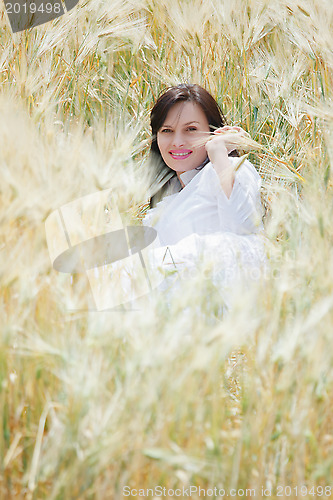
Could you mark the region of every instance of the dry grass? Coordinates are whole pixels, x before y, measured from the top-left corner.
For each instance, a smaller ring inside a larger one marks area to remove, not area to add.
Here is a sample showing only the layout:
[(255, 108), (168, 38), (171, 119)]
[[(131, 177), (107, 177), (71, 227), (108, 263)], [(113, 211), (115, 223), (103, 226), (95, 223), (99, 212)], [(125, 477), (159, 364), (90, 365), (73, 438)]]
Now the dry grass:
[[(256, 488), (256, 498), (262, 498), (261, 487), (270, 488), (275, 499), (278, 486), (302, 487), (314, 488), (331, 484), (333, 452), (332, 406), (333, 396), (331, 332), (333, 328), (333, 236), (331, 164), (332, 155), (333, 7), (331, 0), (204, 0), (167, 0), (112, 1), (87, 0), (60, 19), (26, 33), (11, 34), (2, 3), (0, 17), (0, 127), (1, 279), (0, 414), (3, 422), (0, 437), (0, 499), (122, 499), (125, 484), (133, 488), (180, 487)], [(165, 86), (183, 81), (202, 83), (218, 100), (230, 123), (242, 126), (263, 149), (250, 155), (264, 179), (264, 197), (270, 208), (265, 223), (272, 269), (254, 291), (242, 292), (230, 313), (218, 321), (221, 300), (208, 279), (200, 278), (189, 286), (184, 285), (169, 302), (154, 294), (147, 310), (123, 313), (69, 312), (67, 306), (75, 297), (87, 294), (86, 284), (52, 270), (46, 245), (44, 223), (51, 211), (76, 198), (110, 187), (115, 189), (120, 210), (129, 221), (137, 216), (138, 206), (146, 202), (150, 176), (146, 165), (149, 108), (157, 95)]]

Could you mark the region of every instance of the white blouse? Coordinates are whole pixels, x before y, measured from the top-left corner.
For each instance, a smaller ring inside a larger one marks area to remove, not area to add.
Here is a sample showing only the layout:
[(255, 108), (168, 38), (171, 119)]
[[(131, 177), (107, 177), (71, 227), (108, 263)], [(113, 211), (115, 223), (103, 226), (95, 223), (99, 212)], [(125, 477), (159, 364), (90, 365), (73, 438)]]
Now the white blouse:
[[(262, 209), (260, 197), (261, 178), (251, 163), (247, 159), (236, 172), (234, 184), (229, 200), (221, 185), (219, 177), (213, 165), (209, 163), (199, 171), (194, 169), (180, 175), (185, 186), (180, 192), (165, 196), (155, 207), (149, 210), (143, 220), (143, 224), (154, 227), (158, 234), (160, 245), (172, 245), (184, 238), (194, 233), (202, 236), (215, 233), (233, 233), (239, 235), (247, 235), (262, 232), (263, 228), (262, 219)], [(232, 157), (228, 158), (235, 163), (240, 159)]]
[[(235, 173), (235, 179), (231, 195), (227, 197), (221, 185), (219, 177), (213, 165), (209, 163), (200, 170), (192, 170), (179, 175), (185, 186), (181, 191), (167, 195), (153, 208), (148, 211), (143, 221), (143, 225), (148, 225), (156, 229), (158, 236), (155, 242), (155, 248), (150, 255), (151, 265), (164, 270), (166, 277), (159, 289), (168, 295), (176, 290), (182, 280), (201, 272), (203, 276), (208, 277), (221, 294), (221, 303), (227, 310), (231, 305), (233, 296), (237, 299), (240, 288), (258, 280), (265, 273), (266, 259), (263, 232), (261, 197), (260, 198), (261, 178), (251, 163), (246, 160)], [(229, 157), (232, 162), (237, 163), (239, 158)]]

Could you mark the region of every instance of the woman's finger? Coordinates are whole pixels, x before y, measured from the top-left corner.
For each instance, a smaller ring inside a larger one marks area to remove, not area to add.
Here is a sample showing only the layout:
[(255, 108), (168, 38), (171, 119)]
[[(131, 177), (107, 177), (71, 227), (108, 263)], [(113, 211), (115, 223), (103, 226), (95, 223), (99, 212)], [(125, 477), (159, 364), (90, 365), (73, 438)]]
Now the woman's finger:
[(241, 127), (237, 126), (225, 126), (216, 130), (219, 132), (234, 132), (232, 133), (239, 132), (246, 132)]

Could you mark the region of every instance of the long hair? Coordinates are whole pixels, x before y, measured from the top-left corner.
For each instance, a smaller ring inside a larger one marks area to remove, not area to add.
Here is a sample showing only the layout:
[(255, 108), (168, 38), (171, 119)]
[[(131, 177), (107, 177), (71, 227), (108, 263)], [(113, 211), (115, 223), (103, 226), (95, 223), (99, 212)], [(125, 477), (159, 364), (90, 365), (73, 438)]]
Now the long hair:
[[(152, 137), (150, 153), (150, 158), (152, 166), (164, 172), (168, 181), (150, 198), (150, 209), (162, 198), (170, 183), (177, 176), (176, 172), (171, 169), (167, 166), (162, 158), (157, 142), (157, 133), (164, 123), (170, 109), (177, 103), (189, 101), (200, 105), (206, 116), (209, 124), (211, 133), (217, 128), (227, 125), (226, 119), (217, 103), (210, 93), (200, 86), (196, 84), (179, 84), (179, 85), (168, 88), (158, 99), (152, 109), (150, 117), (150, 122), (152, 133)], [(238, 156), (237, 151), (232, 151), (229, 156)], [(200, 166), (202, 168), (209, 161), (207, 156), (207, 160)]]

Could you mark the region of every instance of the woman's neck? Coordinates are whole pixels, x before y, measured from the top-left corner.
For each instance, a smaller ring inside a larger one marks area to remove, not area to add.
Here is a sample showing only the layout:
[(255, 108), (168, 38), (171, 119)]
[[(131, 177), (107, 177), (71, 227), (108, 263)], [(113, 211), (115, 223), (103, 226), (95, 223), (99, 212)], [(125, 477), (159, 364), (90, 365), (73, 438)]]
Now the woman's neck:
[(185, 173), (183, 172), (179, 172), (177, 171), (176, 173), (179, 180), (183, 189), (185, 187), (185, 185), (182, 180), (180, 176), (182, 173)]

